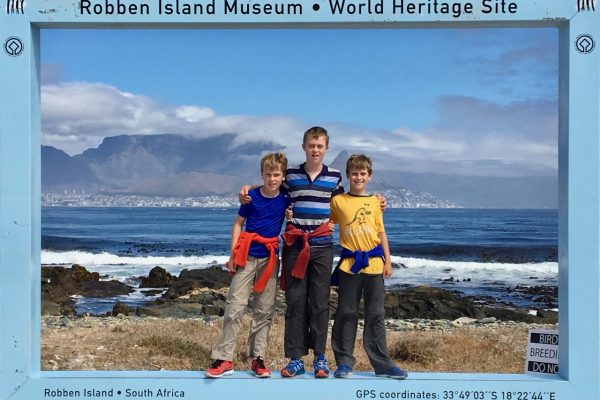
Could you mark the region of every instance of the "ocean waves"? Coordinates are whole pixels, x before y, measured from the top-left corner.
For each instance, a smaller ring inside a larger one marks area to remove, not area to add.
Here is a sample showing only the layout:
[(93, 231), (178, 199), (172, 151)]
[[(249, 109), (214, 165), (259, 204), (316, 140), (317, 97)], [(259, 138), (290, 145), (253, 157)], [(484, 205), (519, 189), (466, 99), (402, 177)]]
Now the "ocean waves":
[[(556, 279), (558, 272), (558, 262), (520, 263), (478, 262), (405, 257), (392, 255), (392, 262), (399, 268), (395, 268), (392, 280), (400, 280), (404, 283), (415, 284), (427, 284), (450, 277), (457, 279), (467, 279), (483, 281), (502, 281), (506, 283), (518, 283), (524, 280), (530, 280), (534, 279), (547, 281)], [(41, 261), (43, 265), (64, 265), (79, 264), (104, 276), (121, 279), (146, 275), (154, 266), (160, 266), (171, 273), (178, 273), (184, 269), (205, 268), (217, 265), (224, 265), (228, 259), (227, 255), (155, 256), (124, 256), (106, 252), (96, 253), (77, 250), (61, 252), (42, 250), (41, 255)], [(334, 258), (334, 266), (339, 258)]]

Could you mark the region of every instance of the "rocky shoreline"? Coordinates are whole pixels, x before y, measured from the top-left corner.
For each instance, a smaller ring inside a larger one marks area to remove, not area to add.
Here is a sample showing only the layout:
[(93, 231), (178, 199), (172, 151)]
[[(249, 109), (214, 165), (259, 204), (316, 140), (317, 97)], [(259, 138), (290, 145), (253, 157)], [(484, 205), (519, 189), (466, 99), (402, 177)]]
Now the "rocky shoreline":
[[(484, 297), (462, 296), (457, 292), (427, 286), (392, 288), (386, 291), (385, 307), (389, 328), (393, 330), (415, 326), (435, 327), (458, 323), (467, 324), (510, 323), (557, 324), (557, 312), (548, 310), (557, 307), (557, 286), (519, 286), (505, 290), (523, 293), (534, 298), (539, 308), (523, 310), (510, 303), (499, 304), (493, 299)], [(227, 291), (231, 277), (220, 265), (205, 269), (184, 270), (177, 276), (173, 276), (157, 265), (146, 277), (139, 277), (139, 287), (147, 296), (163, 295), (139, 307), (130, 307), (122, 303), (116, 303), (111, 312), (102, 316), (156, 317), (161, 318), (190, 318), (209, 319), (223, 315)], [(121, 282), (102, 280), (98, 273), (90, 272), (83, 266), (74, 264), (70, 267), (42, 266), (42, 316), (48, 316), (45, 321), (54, 321), (50, 316), (83, 317), (76, 314), (74, 296), (103, 298), (131, 294), (136, 288)], [(276, 313), (283, 316), (285, 309), (284, 293), (278, 290), (276, 301)], [(332, 316), (337, 306), (337, 291), (333, 288), (330, 299), (330, 309)]]

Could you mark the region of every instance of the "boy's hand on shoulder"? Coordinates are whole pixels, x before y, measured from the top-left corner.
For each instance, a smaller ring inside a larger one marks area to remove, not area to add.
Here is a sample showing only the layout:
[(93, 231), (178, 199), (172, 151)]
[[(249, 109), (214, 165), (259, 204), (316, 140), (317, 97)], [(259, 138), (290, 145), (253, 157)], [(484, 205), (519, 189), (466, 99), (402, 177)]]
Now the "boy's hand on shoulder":
[(383, 271), (383, 275), (384, 279), (392, 276), (392, 266), (390, 261), (386, 261), (384, 265)]
[(328, 221), (328, 225), (330, 233), (334, 234), (335, 223), (333, 221), (329, 220)]
[(381, 210), (383, 211), (386, 209), (387, 205), (387, 201), (385, 197), (379, 194), (374, 195), (378, 198), (380, 205)]
[(238, 194), (238, 196), (240, 204), (247, 204), (251, 202), (252, 200), (248, 193), (252, 186), (248, 185), (243, 185)]

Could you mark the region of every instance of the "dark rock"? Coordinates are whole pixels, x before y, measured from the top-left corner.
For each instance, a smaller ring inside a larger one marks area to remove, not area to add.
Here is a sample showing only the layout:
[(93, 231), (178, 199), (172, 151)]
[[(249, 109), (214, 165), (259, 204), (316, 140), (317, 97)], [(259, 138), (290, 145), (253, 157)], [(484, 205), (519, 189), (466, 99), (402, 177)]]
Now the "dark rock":
[(558, 320), (558, 314), (556, 311), (543, 309), (545, 310), (537, 310), (537, 316), (541, 321), (543, 323), (556, 323)]
[(82, 282), (81, 286), (83, 290), (81, 295), (87, 297), (94, 297), (98, 298), (111, 297), (119, 295), (126, 295), (134, 291), (133, 288), (121, 282), (114, 280), (109, 281), (97, 281), (99, 282), (90, 281)]
[(386, 292), (385, 301), (386, 318), (408, 319), (413, 318), (436, 319), (447, 319), (452, 320), (464, 316), (479, 319), (484, 318), (486, 315), (468, 299), (463, 299), (452, 293), (442, 289), (425, 286), (416, 287)]
[(558, 288), (556, 285), (550, 286), (539, 285), (531, 286), (522, 285), (518, 285), (513, 289), (517, 292), (529, 295), (545, 296), (545, 295), (554, 297), (555, 299), (558, 295)]
[(142, 316), (166, 317), (179, 318), (186, 318), (197, 317), (203, 314), (204, 305), (192, 303), (171, 302), (153, 306), (145, 306), (137, 308), (137, 315)]
[(494, 317), (498, 320), (505, 321), (525, 322), (529, 323), (540, 322), (539, 318), (524, 311), (516, 309), (504, 308), (497, 308), (487, 307), (482, 310), (485, 312), (486, 317)]
[(162, 267), (156, 266), (149, 273), (148, 277), (141, 277), (140, 288), (162, 288), (170, 286), (177, 279), (169, 273)]
[(144, 295), (150, 297), (150, 296), (154, 296), (162, 293), (163, 291), (164, 290), (156, 289), (152, 289), (150, 290), (144, 290), (140, 292), (144, 294)]
[(182, 270), (178, 278), (169, 288), (163, 297), (168, 299), (172, 299), (183, 296), (195, 289), (204, 288), (218, 289), (230, 286), (232, 276), (229, 273), (218, 266), (214, 266), (206, 269)]
[(536, 303), (541, 303), (546, 305), (549, 307), (557, 307), (556, 298), (552, 296), (548, 295), (544, 295), (544, 296), (537, 297), (532, 300)]
[(123, 303), (119, 302), (117, 302), (113, 307), (112, 311), (112, 315), (115, 316), (122, 314), (127, 316), (133, 313), (133, 311), (130, 307)]
[(98, 273), (88, 271), (82, 266), (75, 264), (71, 268), (42, 266), (42, 302), (48, 302), (57, 304), (62, 315), (75, 315), (74, 302), (71, 296), (76, 295), (88, 297), (106, 297), (131, 293), (134, 289), (118, 281), (100, 281)]
[(99, 281), (99, 272), (89, 272), (86, 268), (82, 266), (74, 263), (71, 267), (71, 275), (72, 279), (78, 282), (87, 281)]
[(556, 323), (556, 316), (549, 316), (542, 318), (531, 315), (526, 311), (514, 308), (509, 305), (503, 308), (486, 306), (478, 303), (473, 298), (461, 297), (447, 290), (425, 286), (421, 286), (386, 292), (384, 305), (387, 318), (410, 319), (416, 318), (453, 320), (463, 316), (477, 319), (494, 318), (504, 321)]
[(218, 304), (215, 304), (211, 305), (205, 305), (202, 310), (204, 315), (208, 315), (223, 316), (224, 314), (224, 304), (220, 305)]
[(52, 316), (63, 315), (62, 311), (61, 306), (57, 303), (46, 301), (42, 301), (41, 306), (41, 312), (42, 316)]

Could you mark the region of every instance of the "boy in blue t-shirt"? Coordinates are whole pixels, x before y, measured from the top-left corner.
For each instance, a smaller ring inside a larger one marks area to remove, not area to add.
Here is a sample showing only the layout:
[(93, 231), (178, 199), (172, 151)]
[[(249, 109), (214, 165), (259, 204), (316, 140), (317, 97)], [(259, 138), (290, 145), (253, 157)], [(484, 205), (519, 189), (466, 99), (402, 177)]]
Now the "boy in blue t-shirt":
[[(265, 364), (264, 359), (267, 348), (267, 339), (275, 309), (274, 304), (279, 263), (278, 254), (278, 238), (286, 210), (290, 203), (289, 197), (279, 190), (284, 178), (284, 174), (287, 168), (287, 158), (281, 153), (271, 153), (261, 159), (262, 186), (251, 190), (252, 202), (241, 206), (232, 228), (231, 241), (231, 254), (227, 267), (234, 275), (228, 293), (223, 321), (222, 332), (212, 350), (211, 357), (214, 361), (204, 374), (208, 377), (216, 378), (233, 373), (233, 355), (243, 316), (251, 291), (255, 290), (247, 353), (252, 359), (251, 368), (257, 377), (269, 377), (272, 373)], [(247, 230), (241, 231), (245, 222)]]

